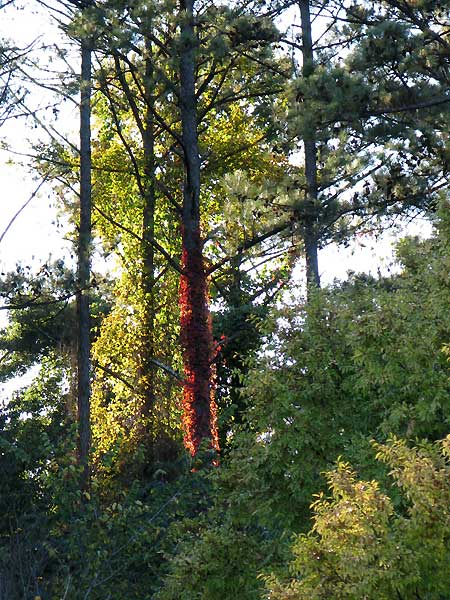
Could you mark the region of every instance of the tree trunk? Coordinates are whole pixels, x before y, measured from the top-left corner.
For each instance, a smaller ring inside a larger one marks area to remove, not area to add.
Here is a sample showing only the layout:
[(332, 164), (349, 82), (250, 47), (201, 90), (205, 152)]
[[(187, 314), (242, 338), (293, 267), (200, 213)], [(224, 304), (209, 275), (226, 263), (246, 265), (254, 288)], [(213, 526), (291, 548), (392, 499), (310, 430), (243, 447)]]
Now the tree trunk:
[(80, 486), (83, 491), (89, 487), (89, 459), (91, 439), (90, 422), (90, 393), (91, 389), (90, 380), (91, 363), (90, 352), (90, 298), (91, 244), (91, 135), (90, 127), (91, 113), (91, 70), (92, 54), (90, 44), (83, 39), (81, 46), (81, 89), (80, 112), (80, 200), (78, 250), (78, 281), (77, 302), (78, 330), (77, 379), (78, 413), (78, 456), (79, 464), (82, 469), (80, 480)]
[[(307, 291), (309, 295), (314, 287), (320, 287), (320, 278), (318, 262), (318, 250), (316, 224), (317, 224), (317, 205), (318, 195), (317, 172), (317, 151), (314, 136), (309, 139), (304, 139), (305, 174), (307, 186), (307, 196), (304, 227), (304, 239), (306, 266)], [(299, 0), (299, 5), (301, 17), (302, 35), (302, 50), (303, 60), (302, 73), (304, 77), (308, 77), (314, 71), (314, 61), (311, 28), (311, 21), (309, 0)]]
[(155, 184), (155, 176), (154, 123), (152, 108), (154, 103), (153, 90), (154, 80), (153, 73), (151, 44), (149, 41), (146, 45), (146, 56), (144, 80), (145, 99), (147, 106), (142, 137), (144, 152), (144, 181), (142, 243), (142, 289), (144, 297), (144, 317), (142, 337), (140, 385), (143, 396), (143, 416), (148, 429), (155, 402), (155, 368), (153, 362), (155, 351), (154, 337), (155, 317), (155, 254), (153, 244), (155, 229), (155, 209), (156, 205)]
[(200, 229), (200, 162), (197, 127), (197, 100), (195, 92), (195, 51), (197, 43), (193, 17), (194, 0), (181, 0), (180, 49), (180, 105), (185, 176), (183, 192), (182, 231), (182, 263), (183, 271), (180, 284), (181, 340), (183, 345), (185, 382), (183, 396), (183, 415), (185, 444), (191, 455), (195, 455), (201, 443), (207, 440), (212, 448), (218, 449), (218, 441), (216, 421), (216, 405), (214, 397), (212, 364), (213, 358), (213, 341), (208, 296), (208, 281), (203, 259), (203, 246)]

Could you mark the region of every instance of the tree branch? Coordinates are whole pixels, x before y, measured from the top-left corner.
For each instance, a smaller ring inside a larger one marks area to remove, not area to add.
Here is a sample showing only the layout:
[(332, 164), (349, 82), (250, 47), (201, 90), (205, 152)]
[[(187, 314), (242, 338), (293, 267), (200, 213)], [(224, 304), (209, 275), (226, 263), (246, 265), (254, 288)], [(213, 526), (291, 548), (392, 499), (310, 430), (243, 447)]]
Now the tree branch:
[[(93, 208), (102, 216), (109, 222), (116, 227), (124, 231), (130, 235), (141, 243), (144, 241), (143, 238), (127, 227), (121, 224), (115, 220), (96, 205), (94, 203)], [(159, 252), (164, 256), (169, 263), (179, 274), (183, 274), (183, 270), (178, 262), (153, 238), (145, 240), (149, 243)]]
[[(280, 224), (266, 232), (252, 238), (244, 242), (237, 247), (236, 253), (240, 253), (253, 247), (263, 242), (271, 237), (288, 229), (293, 224), (289, 221)], [(218, 269), (232, 260), (235, 256), (227, 256), (218, 262), (210, 266), (207, 270), (208, 275), (209, 275)]]
[(43, 184), (47, 181), (47, 176), (45, 176), (31, 195), (27, 200), (17, 211), (13, 216), (0, 236), (0, 245), (3, 240), (6, 234), (11, 227), (15, 221), (19, 216), (31, 202), (35, 198)]

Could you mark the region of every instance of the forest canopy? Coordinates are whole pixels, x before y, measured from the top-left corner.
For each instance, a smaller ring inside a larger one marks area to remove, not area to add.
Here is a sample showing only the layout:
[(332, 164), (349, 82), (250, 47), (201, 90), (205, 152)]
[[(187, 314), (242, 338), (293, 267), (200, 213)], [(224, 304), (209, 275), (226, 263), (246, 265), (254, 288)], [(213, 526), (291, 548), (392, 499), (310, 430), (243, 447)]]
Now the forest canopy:
[[(72, 255), (32, 256), (0, 274), (0, 378), (9, 391), (0, 406), (0, 600), (236, 600), (446, 600), (450, 595), (450, 322), (450, 201), (447, 182), (450, 165), (450, 3), (446, 0), (321, 1), (77, 0), (0, 1), (0, 22), (46, 22), (48, 29), (27, 42), (11, 31), (0, 31), (0, 132), (2, 153), (33, 182), (34, 190), (0, 232), (0, 247), (18, 232), (32, 202), (53, 203)], [(324, 281), (323, 250), (379, 245), (387, 232), (393, 238), (400, 228), (390, 269), (348, 271), (345, 278)], [(407, 234), (416, 223), (426, 226), (427, 236)]]

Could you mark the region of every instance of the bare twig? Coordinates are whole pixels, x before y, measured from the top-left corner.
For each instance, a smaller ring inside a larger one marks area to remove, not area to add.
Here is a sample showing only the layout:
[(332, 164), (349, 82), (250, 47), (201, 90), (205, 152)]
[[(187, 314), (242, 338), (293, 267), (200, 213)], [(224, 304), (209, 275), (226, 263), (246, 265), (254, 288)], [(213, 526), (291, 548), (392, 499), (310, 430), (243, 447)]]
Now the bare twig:
[(44, 177), (43, 179), (27, 200), (17, 211), (11, 219), (4, 230), (0, 236), (0, 243), (2, 242), (6, 234), (11, 227), (15, 221), (36, 196), (43, 184), (47, 181), (47, 177)]

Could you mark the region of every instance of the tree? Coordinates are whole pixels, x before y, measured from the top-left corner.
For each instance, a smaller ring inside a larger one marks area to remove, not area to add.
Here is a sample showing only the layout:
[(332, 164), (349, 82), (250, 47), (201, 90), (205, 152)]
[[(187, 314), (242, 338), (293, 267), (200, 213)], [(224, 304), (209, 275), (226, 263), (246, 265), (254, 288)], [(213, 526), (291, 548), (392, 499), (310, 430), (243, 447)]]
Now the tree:
[[(12, 90), (13, 76), (17, 63), (21, 61), (28, 50), (22, 50), (13, 47), (10, 43), (5, 40), (0, 40), (0, 125), (6, 121), (11, 114), (17, 102), (17, 100), (11, 92)], [(5, 9), (12, 1), (0, 3), (0, 10)]]
[[(126, 37), (114, 40), (113, 65), (106, 58), (100, 69), (101, 89), (108, 103), (98, 114), (103, 123), (109, 123), (124, 150), (122, 154), (128, 162), (144, 207), (147, 233), (143, 236), (130, 209), (128, 194), (119, 217), (116, 202), (114, 209), (103, 190), (110, 195), (112, 180), (119, 173), (117, 164), (105, 164), (103, 158), (107, 148), (113, 149), (111, 130), (101, 137), (97, 168), (95, 208), (100, 215), (98, 228), (108, 240), (109, 247), (116, 247), (119, 239), (123, 242), (129, 235), (134, 254), (140, 240), (140, 253), (137, 263), (131, 262), (127, 250), (123, 251), (121, 260), (126, 270), (147, 264), (140, 276), (147, 308), (137, 307), (143, 321), (147, 321), (147, 334), (143, 335), (139, 361), (136, 370), (154, 396), (162, 397), (155, 374), (174, 371), (173, 366), (161, 364), (161, 349), (156, 346), (160, 319), (156, 314), (150, 298), (161, 297), (173, 273), (184, 272), (173, 255), (181, 251), (178, 238), (165, 227), (150, 225), (156, 211), (161, 221), (179, 223), (183, 208), (177, 197), (177, 187), (183, 180), (181, 159), (182, 141), (177, 129), (182, 110), (179, 106), (179, 76), (169, 61), (171, 45), (177, 47), (178, 41), (174, 36), (171, 18), (166, 22), (165, 13), (149, 21), (142, 7), (133, 11), (122, 15), (129, 25), (137, 58), (133, 62), (125, 51), (131, 40)], [(228, 52), (219, 54), (217, 38), (227, 40), (231, 26), (238, 17), (211, 10), (220, 21), (224, 30), (212, 36), (206, 26), (201, 28), (203, 58), (197, 74), (197, 83), (204, 96), (197, 99), (204, 131), (200, 137), (200, 144), (207, 137), (211, 144), (212, 115), (233, 114), (227, 106), (243, 101), (239, 94), (242, 90), (242, 80), (255, 75), (252, 91), (257, 98), (268, 94), (274, 86), (259, 65), (250, 70), (241, 59)], [(202, 168), (211, 180), (203, 186), (203, 227), (214, 226), (218, 216), (208, 212), (208, 202), (217, 208), (218, 185), (213, 182), (224, 170), (217, 156), (217, 164), (210, 158)], [(214, 143), (225, 155), (228, 163), (237, 162), (239, 154), (249, 153), (245, 139), (241, 145), (231, 139), (228, 146)], [(110, 31), (123, 31), (123, 23), (116, 27), (119, 13), (105, 11), (100, 14), (111, 23)], [(260, 34), (261, 53), (272, 33), (263, 29)], [(155, 130), (153, 137), (140, 115), (147, 112), (147, 124), (152, 120)], [(221, 75), (235, 72), (237, 92), (233, 91), (232, 78), (226, 79)], [(128, 130), (135, 126), (143, 145), (136, 145), (136, 139)], [(127, 394), (133, 393), (134, 375), (124, 377), (129, 382)], [(255, 44), (255, 34), (247, 40), (244, 36), (239, 44)], [(206, 281), (213, 269), (205, 264), (203, 277)], [(216, 87), (211, 99), (206, 83)], [(105, 53), (108, 57), (107, 44), (111, 41), (105, 32)], [(153, 263), (153, 274), (158, 268), (159, 276), (152, 275), (149, 263)], [(227, 256), (222, 264), (219, 259), (219, 267), (230, 261)], [(207, 372), (211, 371), (210, 358), (207, 362)], [(205, 23), (209, 19), (208, 8), (205, 12)], [(113, 193), (122, 195), (117, 186)], [(154, 189), (149, 196), (145, 190)], [(127, 174), (124, 168), (122, 180)], [(168, 109), (172, 104), (174, 112)]]
[(182, 262), (183, 272), (180, 285), (181, 321), (181, 338), (184, 349), (184, 371), (186, 379), (183, 402), (184, 408), (185, 442), (187, 448), (194, 456), (203, 441), (208, 440), (212, 448), (218, 449), (216, 414), (217, 409), (213, 394), (212, 379), (213, 344), (211, 320), (208, 304), (208, 290), (207, 275), (204, 263), (200, 226), (200, 159), (198, 143), (198, 107), (195, 86), (195, 49), (197, 36), (194, 23), (194, 0), (180, 3), (180, 51), (179, 58), (180, 80), (180, 111), (182, 134), (183, 159), (185, 174), (183, 193), (182, 222)]
[[(446, 80), (446, 46), (442, 36), (441, 7), (424, 7), (420, 16), (401, 3), (353, 6), (344, 9), (340, 3), (330, 3), (300, 2), (301, 35), (283, 36), (283, 42), (293, 48), (294, 74), (287, 89), (288, 107), (283, 116), (285, 128), (279, 144), (290, 156), (303, 146), (304, 165), (292, 170), (283, 190), (289, 199), (287, 211), (291, 213), (295, 231), (304, 241), (305, 255), (308, 263), (307, 239), (314, 239), (318, 249), (333, 241), (346, 244), (356, 231), (385, 227), (400, 217), (434, 210), (445, 176), (444, 146), (447, 98), (445, 88), (439, 82)], [(312, 40), (310, 24), (317, 16), (325, 25)], [(432, 40), (427, 32), (427, 18), (437, 33)], [(297, 75), (296, 50), (302, 59), (301, 75)], [(417, 55), (426, 43), (426, 57)], [(434, 154), (439, 154), (442, 167), (438, 165)], [(419, 168), (418, 155), (425, 172)], [(429, 169), (430, 161), (438, 167)]]
[(15, 58), (9, 52), (7, 47), (3, 47), (3, 42), (2, 44), (0, 57), (0, 78), (2, 87), (0, 95), (0, 106), (1, 110), (0, 117), (0, 124), (4, 123), (10, 114), (14, 105), (14, 101), (12, 104), (8, 102), (10, 95), (10, 88), (12, 76), (14, 69)]
[[(92, 221), (91, 146), (91, 115), (92, 59), (93, 41), (92, 34), (87, 26), (87, 33), (83, 32), (81, 42), (80, 112), (80, 177), (79, 232), (77, 254), (78, 262), (77, 283), (78, 287), (77, 294), (77, 337), (78, 343), (77, 376), (78, 424), (79, 429), (78, 438), (78, 452), (79, 462), (82, 469), (80, 485), (84, 491), (89, 487), (89, 460), (91, 441), (90, 405), (91, 391), (91, 375), (90, 308)], [(92, 2), (82, 2), (82, 19), (89, 20), (89, 13), (88, 8)]]
[(285, 582), (275, 577), (267, 578), (268, 592), (273, 599), (296, 599), (345, 598), (390, 599), (396, 597), (403, 600), (423, 597), (440, 600), (448, 593), (449, 579), (448, 547), (450, 532), (448, 505), (450, 501), (450, 445), (450, 437), (432, 445), (409, 448), (403, 440), (393, 439), (384, 445), (374, 444), (378, 459), (391, 469), (390, 474), (400, 489), (405, 509), (396, 509), (392, 499), (382, 491), (377, 481), (360, 481), (348, 463), (339, 462), (336, 468), (326, 474), (332, 496), (328, 498), (321, 494), (312, 505), (314, 513), (314, 524), (310, 533), (295, 537), (292, 547), (294, 556), (289, 565), (290, 577)]
[[(236, 428), (228, 465), (221, 484), (238, 512), (246, 512), (246, 493), (253, 498), (252, 511), (264, 524), (280, 522), (281, 527), (294, 527), (294, 522), (304, 522), (319, 473), (330, 467), (330, 457), (345, 454), (364, 475), (373, 476), (373, 466), (369, 458), (368, 439), (376, 434), (379, 440), (392, 433), (405, 437), (413, 436), (437, 439), (445, 435), (449, 415), (448, 394), (448, 365), (443, 351), (450, 335), (438, 316), (448, 309), (443, 276), (446, 259), (447, 235), (444, 223), (442, 237), (420, 243), (415, 240), (405, 241), (399, 246), (398, 255), (403, 267), (402, 274), (377, 281), (361, 275), (318, 294), (306, 305), (283, 309), (278, 315), (279, 324), (269, 336), (266, 359), (258, 358), (244, 385), (248, 406), (242, 429)], [(298, 517), (293, 516), (292, 497), (297, 497)]]
[[(57, 478), (61, 475), (61, 482), (65, 487), (65, 494), (73, 499), (73, 473), (68, 468), (70, 463), (72, 471), (78, 472), (71, 455), (76, 442), (71, 420), (65, 406), (70, 403), (65, 384), (66, 366), (55, 351), (42, 359), (40, 371), (30, 386), (16, 392), (7, 405), (0, 408), (0, 467), (2, 474), (2, 485), (0, 529), (0, 597), (15, 600), (25, 597), (43, 593), (46, 586), (41, 574), (52, 570), (49, 552), (52, 523), (52, 510), (54, 515), (56, 498), (54, 485)], [(72, 478), (67, 476), (70, 471)]]
[[(320, 277), (318, 261), (318, 248), (314, 222), (316, 209), (318, 201), (317, 160), (317, 150), (313, 131), (311, 136), (306, 135), (303, 141), (304, 145), (304, 162), (305, 176), (307, 184), (307, 201), (305, 209), (306, 214), (305, 223), (305, 234), (304, 238), (306, 266), (306, 277), (308, 289), (314, 286), (320, 287)], [(314, 60), (311, 27), (310, 4), (309, 0), (299, 0), (299, 6), (301, 17), (302, 41), (302, 57), (303, 61), (302, 70), (303, 77), (306, 78), (311, 75), (314, 69)]]
[[(38, 365), (40, 361), (58, 351), (63, 361), (73, 362), (73, 355), (77, 352), (72, 339), (76, 337), (76, 320), (73, 299), (76, 293), (76, 285), (74, 275), (65, 265), (61, 259), (53, 263), (44, 265), (38, 273), (33, 273), (30, 267), (18, 265), (15, 271), (5, 274), (0, 283), (0, 296), (4, 303), (4, 309), (9, 310), (9, 323), (2, 331), (0, 345), (2, 353), (0, 376), (2, 381), (23, 375), (32, 367)], [(76, 404), (76, 393), (72, 400)]]
[[(370, 440), (374, 437), (383, 444), (392, 434), (413, 440), (427, 438), (432, 442), (445, 436), (449, 422), (447, 341), (450, 333), (439, 316), (448, 310), (446, 274), (448, 234), (444, 209), (439, 237), (421, 242), (415, 239), (405, 240), (399, 247), (398, 254), (403, 266), (401, 273), (377, 280), (364, 275), (353, 275), (350, 280), (315, 292), (307, 304), (287, 307), (276, 313), (276, 325), (267, 323), (262, 332), (266, 340), (266, 357), (254, 356), (242, 392), (248, 401), (243, 426), (230, 428), (229, 448), (215, 477), (214, 503), (202, 522), (190, 523), (178, 553), (173, 557), (161, 598), (175, 598), (182, 593), (222, 597), (238, 586), (242, 570), (239, 549), (249, 549), (242, 595), (250, 598), (257, 594), (259, 576), (268, 570), (277, 573), (283, 572), (285, 546), (291, 534), (308, 531), (310, 526), (310, 504), (324, 470), (330, 470), (339, 456), (355, 465), (365, 481), (376, 479), (381, 487), (387, 485), (386, 473), (373, 458)], [(221, 574), (228, 569), (236, 575), (230, 575), (225, 586)], [(355, 576), (364, 576), (364, 568), (355, 568)], [(396, 508), (399, 498), (393, 491), (392, 499)], [(219, 556), (215, 549), (218, 544), (224, 550)], [(203, 574), (197, 578), (197, 567)]]

